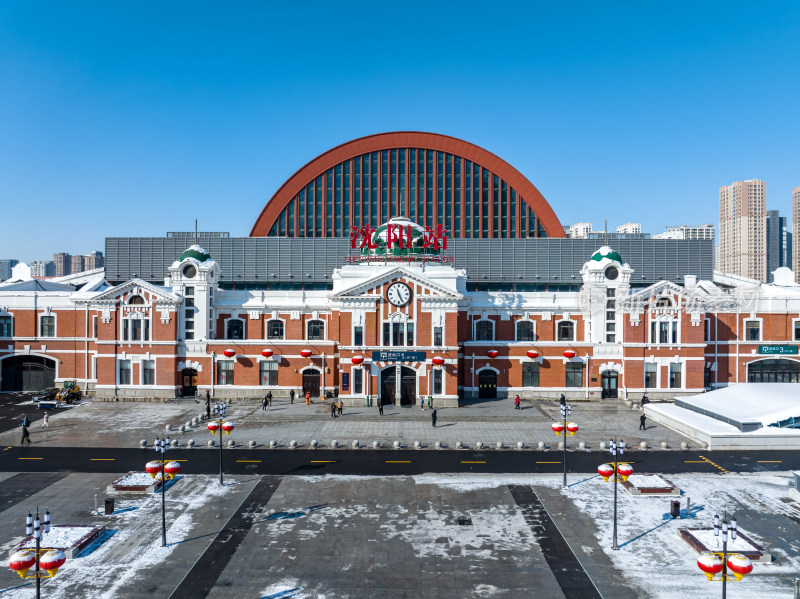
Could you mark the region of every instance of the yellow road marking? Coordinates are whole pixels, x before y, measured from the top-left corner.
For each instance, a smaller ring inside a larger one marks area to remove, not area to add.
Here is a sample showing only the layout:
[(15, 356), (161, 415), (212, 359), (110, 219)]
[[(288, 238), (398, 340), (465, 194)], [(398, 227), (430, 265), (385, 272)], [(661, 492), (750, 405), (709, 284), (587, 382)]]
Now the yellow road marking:
[(538, 461), (535, 463), (540, 464), (559, 464), (562, 462), (560, 461)]
[(188, 460), (184, 459), (182, 460), (170, 460), (168, 461), (183, 462), (188, 462)]
[(334, 463), (337, 461), (333, 460), (312, 460), (309, 462), (314, 463)]
[(261, 463), (261, 460), (236, 460), (237, 463)]
[(386, 460), (386, 463), (411, 463), (411, 461), (390, 460)]
[(757, 463), (782, 463), (782, 461), (778, 460), (766, 460), (762, 461), (757, 461)]
[(709, 463), (705, 460), (697, 460), (695, 461), (685, 460), (684, 463)]
[(113, 458), (91, 458), (90, 461), (115, 461), (115, 459)]
[(43, 460), (43, 458), (39, 457), (21, 457), (17, 459), (24, 460)]
[(728, 471), (724, 468), (720, 466), (704, 456), (698, 456), (708, 463), (712, 465), (724, 473), (728, 473)]
[(13, 447), (10, 446), (8, 447), (7, 447), (3, 450), (5, 451), (9, 450)]
[(483, 461), (461, 461), (462, 464), (484, 464), (487, 462)]

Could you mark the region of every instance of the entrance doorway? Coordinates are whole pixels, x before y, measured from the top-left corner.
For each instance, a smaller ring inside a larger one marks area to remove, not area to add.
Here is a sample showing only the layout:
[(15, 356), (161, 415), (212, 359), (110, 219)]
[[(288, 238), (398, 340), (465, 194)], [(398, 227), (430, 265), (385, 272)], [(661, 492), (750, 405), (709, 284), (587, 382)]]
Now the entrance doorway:
[(317, 370), (305, 370), (302, 378), (303, 384), (302, 392), (304, 397), (309, 392), (312, 399), (320, 397), (320, 372)]
[(37, 391), (53, 387), (55, 383), (55, 372), (56, 364), (54, 360), (39, 356), (29, 356), (14, 356), (2, 360), (2, 391)]
[(497, 399), (497, 374), (494, 370), (486, 369), (478, 372), (478, 382), (479, 388), (478, 399)]
[[(406, 367), (401, 367), (400, 394), (400, 406), (413, 406), (416, 402), (416, 394), (417, 378), (416, 373), (413, 369)], [(395, 403), (395, 396), (397, 388), (397, 368), (393, 366), (383, 370), (381, 374), (381, 402), (386, 405)]]
[(197, 370), (192, 368), (185, 368), (182, 372), (182, 384), (184, 397), (189, 396), (195, 396), (197, 389)]
[(602, 373), (602, 389), (601, 398), (618, 398), (618, 373), (613, 371), (606, 371)]

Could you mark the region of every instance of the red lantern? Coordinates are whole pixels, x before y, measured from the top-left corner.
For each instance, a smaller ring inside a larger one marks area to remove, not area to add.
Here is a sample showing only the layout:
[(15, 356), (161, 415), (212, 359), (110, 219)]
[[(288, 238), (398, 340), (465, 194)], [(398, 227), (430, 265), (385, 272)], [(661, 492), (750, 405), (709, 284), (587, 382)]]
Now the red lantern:
[(208, 430), (213, 434), (211, 435), (216, 434), (216, 433), (219, 429), (219, 423), (216, 421), (210, 421), (207, 426)]
[(225, 421), (222, 425), (222, 430), (226, 433), (224, 434), (228, 435), (234, 430), (234, 426), (233, 423)]
[(24, 578), (27, 572), (35, 563), (35, 555), (33, 551), (29, 550), (21, 550), (13, 554), (10, 559), (9, 566), (12, 570), (16, 571), (20, 576)]
[(611, 465), (606, 463), (607, 464), (601, 464), (598, 468), (598, 472), (601, 477), (607, 482), (610, 477), (614, 475), (614, 469)]
[(712, 580), (714, 576), (722, 571), (723, 567), (721, 559), (716, 554), (705, 553), (707, 554), (701, 554), (697, 559), (697, 565), (704, 573), (709, 580)]
[(558, 436), (562, 434), (564, 430), (564, 426), (561, 422), (556, 422), (552, 424), (552, 429), (555, 433)]
[(490, 350), (488, 351), (487, 352), (487, 356), (491, 359), (492, 359), (496, 358), (499, 354), (500, 353), (496, 350)]
[(180, 472), (181, 468), (180, 463), (173, 461), (166, 463), (164, 469), (166, 474), (174, 477), (176, 475)]
[(157, 461), (149, 461), (145, 467), (145, 471), (153, 477), (155, 477), (161, 470), (161, 463)]
[(624, 481), (630, 476), (632, 475), (634, 471), (631, 465), (626, 463), (622, 463), (617, 466), (617, 472), (621, 479)]
[(579, 426), (576, 423), (572, 422), (568, 422), (566, 428), (569, 433), (571, 437), (572, 436), (579, 430)]
[(312, 350), (308, 349), (304, 349), (300, 351), (300, 355), (304, 358), (308, 358), (313, 354)]
[(571, 359), (575, 357), (577, 353), (573, 350), (565, 350), (563, 353), (564, 357)]
[(536, 359), (539, 355), (539, 352), (536, 350), (528, 350), (527, 352), (527, 356), (532, 359)]
[(739, 554), (733, 554), (728, 557), (727, 565), (729, 569), (739, 581), (753, 570), (752, 562), (746, 556)]
[(224, 354), (227, 358), (231, 358), (235, 356), (237, 352), (233, 349), (229, 348), (224, 350)]
[(47, 571), (51, 576), (55, 575), (57, 571), (66, 561), (66, 556), (61, 550), (49, 550), (42, 555), (39, 562), (41, 568)]
[(273, 350), (269, 349), (263, 349), (261, 352), (262, 356), (266, 358), (269, 358), (273, 356)]
[(356, 355), (358, 356), (353, 356), (351, 359), (352, 364), (357, 365), (361, 365), (364, 361), (364, 357), (360, 355)]
[(445, 363), (445, 359), (443, 357), (439, 356), (434, 356), (432, 359), (432, 363), (436, 366), (441, 366)]

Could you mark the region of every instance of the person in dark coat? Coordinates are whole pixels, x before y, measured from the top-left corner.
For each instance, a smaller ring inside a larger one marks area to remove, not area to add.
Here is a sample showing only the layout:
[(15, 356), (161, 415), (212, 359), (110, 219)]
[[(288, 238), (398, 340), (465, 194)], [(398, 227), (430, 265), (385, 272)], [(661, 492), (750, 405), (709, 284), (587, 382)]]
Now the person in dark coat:
[(437, 411), (438, 410), (434, 409), (431, 414), (432, 426), (433, 427), (435, 428), (437, 423)]
[(210, 401), (210, 397), (207, 396), (206, 411), (206, 418), (209, 419), (210, 419), (211, 412)]
[(645, 414), (641, 414), (640, 419), (640, 425), (639, 429), (642, 430), (646, 430), (646, 416)]
[(331, 402), (331, 416), (332, 418), (336, 418), (336, 408), (337, 410), (336, 402)]
[(267, 404), (268, 408), (270, 408), (272, 404), (273, 395), (271, 391), (270, 390), (267, 394)]
[(293, 404), (295, 397), (295, 392), (293, 388), (291, 391), (290, 389), (290, 404)]
[(262, 411), (266, 411), (268, 403), (268, 400), (266, 395), (262, 400)]
[(28, 428), (30, 424), (29, 418), (25, 417), (22, 422), (22, 433), (21, 446), (27, 440), (30, 446), (31, 443), (30, 438), (30, 434)]
[(643, 396), (640, 405), (643, 406), (649, 403), (651, 402), (647, 396)]
[(382, 400), (379, 400), (378, 405), (379, 415), (383, 416), (384, 412), (383, 411), (383, 404)]

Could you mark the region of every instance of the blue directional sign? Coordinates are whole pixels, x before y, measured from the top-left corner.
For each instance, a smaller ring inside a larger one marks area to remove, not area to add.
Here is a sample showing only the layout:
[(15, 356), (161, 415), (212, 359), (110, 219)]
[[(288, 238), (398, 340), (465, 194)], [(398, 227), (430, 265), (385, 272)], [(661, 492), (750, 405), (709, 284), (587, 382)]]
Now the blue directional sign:
[(424, 361), (426, 360), (426, 352), (401, 351), (372, 351), (372, 362), (401, 362)]

